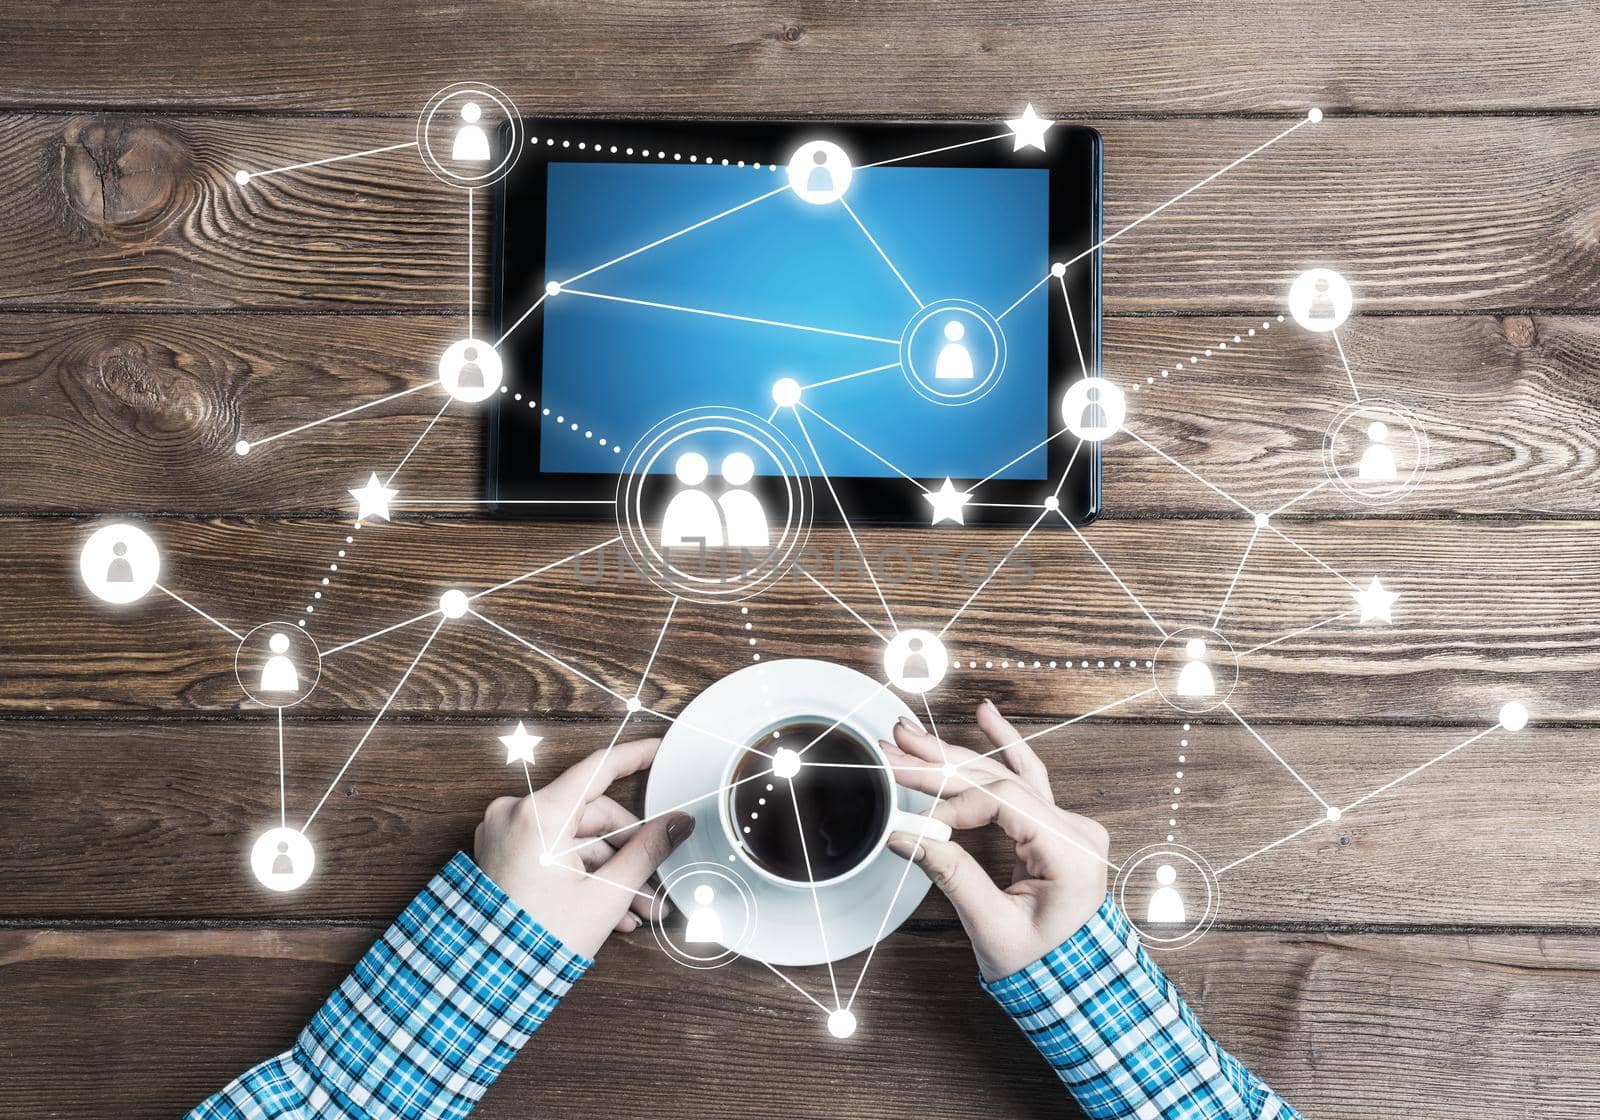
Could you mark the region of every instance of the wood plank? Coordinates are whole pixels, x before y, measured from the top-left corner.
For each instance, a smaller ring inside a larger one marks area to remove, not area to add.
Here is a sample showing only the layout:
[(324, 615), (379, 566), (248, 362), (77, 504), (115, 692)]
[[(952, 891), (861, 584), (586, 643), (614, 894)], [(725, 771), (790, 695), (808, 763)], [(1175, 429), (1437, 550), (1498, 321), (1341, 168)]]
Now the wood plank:
[[(1590, 522), (1375, 521), (1290, 523), (1291, 537), (1363, 587), (1375, 573), (1400, 594), (1393, 625), (1357, 623), (1349, 587), (1274, 536), (1264, 536), (1228, 600), (1221, 629), (1240, 653), (1344, 614), (1335, 621), (1244, 656), (1235, 706), (1260, 721), (1373, 720), (1482, 726), (1504, 700), (1521, 699), (1543, 720), (1592, 720), (1600, 714), (1592, 676), (1600, 666), (1600, 571)], [(356, 532), (338, 523), (229, 519), (152, 522), (167, 554), (164, 583), (240, 632), (273, 618), (312, 619), (311, 634), (327, 650), (433, 610), (446, 587), (485, 588), (607, 541), (610, 527), (469, 521), (378, 523)], [(126, 611), (107, 608), (79, 586), (75, 556), (92, 525), (73, 519), (14, 519), (0, 536), (0, 570), (9, 571), (0, 612), (0, 707), (13, 711), (237, 711), (246, 704), (233, 673), (236, 640), (157, 593)], [(1159, 637), (1150, 621), (1068, 533), (1059, 527), (1034, 534), (950, 629), (951, 651), (965, 663), (938, 698), (959, 711), (985, 695), (1040, 717), (1071, 717), (1150, 686), (1143, 674), (1051, 671), (1048, 663), (1153, 659)], [(653, 707), (674, 712), (714, 679), (761, 658), (823, 656), (879, 674), (879, 639), (795, 573), (746, 606), (683, 606), (643, 694)], [(667, 596), (625, 568), (613, 548), (603, 566), (598, 553), (477, 601), (479, 610), (625, 696), (633, 691), (666, 612)], [(605, 713), (621, 711), (617, 700), (470, 617), (445, 629), (393, 705), (398, 712)], [(1097, 550), (1167, 629), (1213, 622), (1252, 530), (1238, 521), (1106, 522), (1090, 530)], [(934, 545), (919, 545), (896, 530), (862, 530), (869, 555), (900, 545), (911, 557), (890, 553), (884, 591), (902, 624), (944, 625), (1016, 541), (1017, 534), (943, 526)], [(413, 625), (330, 656), (318, 688), (301, 707), (308, 714), (378, 711), (431, 629)], [(833, 529), (814, 532), (804, 561), (846, 601), (885, 625), (845, 534)], [(1116, 716), (1167, 719), (1172, 710), (1154, 701), (1127, 705)]]
[[(407, 141), (414, 130), (405, 118), (149, 117), (116, 114), (78, 115), (0, 114), (0, 142), (14, 155), (0, 171), (0, 193), (14, 201), (0, 222), (0, 300), (30, 308), (286, 309), (455, 308), (464, 303), (465, 199), (426, 173), (412, 150), (397, 151), (235, 186), (236, 168), (262, 169)], [(1313, 263), (1336, 267), (1352, 279), (1362, 311), (1595, 309), (1600, 270), (1589, 245), (1591, 198), (1583, 189), (1600, 159), (1600, 119), (1584, 116), (1330, 119), (1302, 131), (1112, 245), (1105, 252), (1106, 307), (1110, 313), (1279, 309), (1291, 277)], [(1286, 122), (1276, 119), (1100, 120), (1106, 141), (1106, 229), (1128, 224), (1275, 134)], [(560, 128), (581, 140), (583, 122), (574, 119)]]
[[(555, 1117), (639, 1113), (687, 1120), (726, 1110), (742, 1116), (888, 1118), (925, 1110), (930, 1100), (947, 1117), (1060, 1117), (1067, 1110), (1062, 1087), (973, 980), (970, 952), (955, 933), (896, 936), (879, 952), (856, 1005), (862, 1027), (846, 1048), (829, 1042), (811, 1006), (769, 974), (742, 961), (708, 973), (673, 968), (643, 933), (611, 940), (601, 958), (489, 1094), (477, 1115)], [(1307, 1115), (1389, 1120), (1524, 1115), (1534, 1100), (1541, 1118), (1586, 1117), (1600, 1102), (1600, 1074), (1591, 1009), (1600, 996), (1600, 960), (1592, 940), (1562, 936), (1318, 936), (1217, 933), (1162, 961), (1212, 1034)], [(248, 928), (165, 932), (22, 929), (0, 932), (0, 982), (16, 1015), (0, 1046), (11, 1075), (0, 1087), (0, 1106), (14, 1115), (100, 1116), (111, 1098), (129, 1119), (177, 1115), (251, 1064), (289, 1047), (299, 1029), (378, 929)]]
[[(285, 439), (280, 433), (427, 382), (432, 358), (461, 328), (454, 316), (244, 316), (23, 313), (0, 316), (0, 353), (8, 362), (0, 387), (0, 507), (11, 510), (299, 513), (354, 509), (346, 491), (372, 470), (388, 475), (438, 412), (443, 392), (426, 389)], [(1600, 501), (1600, 388), (1582, 372), (1600, 361), (1600, 319), (1589, 317), (1398, 316), (1364, 318), (1345, 329), (1343, 342), (1364, 394), (1404, 403), (1421, 417), (1430, 439), (1430, 468), (1423, 485), (1394, 504), (1373, 510), (1329, 488), (1295, 503), (1295, 512), (1341, 516), (1459, 514), (1589, 514)], [(1139, 318), (1108, 319), (1105, 370), (1124, 384), (1143, 386), (1132, 400), (1132, 430), (1254, 509), (1273, 509), (1324, 481), (1324, 432), (1351, 392), (1330, 340), (1288, 327), (1261, 332), (1256, 318)], [(1235, 514), (1236, 507), (1143, 447), (1123, 437), (1108, 447), (1105, 498), (1108, 518)], [(440, 419), (396, 482), (409, 513), (481, 494), (481, 438), (474, 410), (456, 405)], [(849, 422), (850, 394), (845, 385), (817, 390), (808, 404), (870, 443), (873, 433)], [(241, 460), (233, 450), (240, 438), (269, 441)], [(605, 417), (582, 417), (603, 436), (634, 438), (606, 427)]]
[(295, 0), (246, 14), (181, 3), (133, 20), (112, 0), (61, 8), (34, 0), (9, 6), (0, 28), (0, 104), (29, 107), (42, 104), (415, 111), (447, 76), (499, 82), (524, 105), (568, 112), (887, 113), (1011, 113), (1028, 98), (1047, 111), (1143, 112), (1155, 104), (1169, 111), (1295, 110), (1310, 105), (1374, 110), (1596, 108), (1586, 48), (1600, 30), (1591, 9), (1527, 2), (1463, 7), (1444, 22), (1423, 5), (1306, 9), (1293, 15), (1215, 0), (1175, 8), (1146, 0), (1102, 9), (1024, 0), (999, 11), (975, 0), (942, 3), (935, 13), (908, 1), (794, 10), (756, 2), (528, 6), (505, 0), (474, 5), (470, 19), (448, 4), (391, 5), (382, 16)]
[[(391, 914), (471, 835), (490, 799), (523, 791), (523, 776), (500, 765), (500, 722), (382, 724), (337, 785), (332, 784), (366, 724), (299, 720), (291, 714), (285, 733), (287, 818), (295, 825), (332, 789), (311, 830), (321, 853), (314, 882), (291, 896), (270, 895), (250, 879), (244, 859), (254, 835), (279, 822), (276, 729), (271, 721), (0, 721), (0, 788), (29, 811), (0, 815), (0, 917), (12, 919), (361, 919)], [(1325, 825), (1221, 873), (1222, 924), (1334, 924), (1348, 929), (1432, 924), (1593, 928), (1592, 881), (1600, 850), (1589, 821), (1600, 783), (1591, 764), (1591, 732), (1536, 726), (1518, 735), (1492, 734), (1351, 811), (1338, 825)], [(1059, 803), (1097, 817), (1113, 834), (1113, 863), (1171, 834), (1221, 870), (1322, 817), (1322, 808), (1260, 744), (1234, 723), (1198, 720), (1129, 726), (1082, 724), (1042, 735), (1033, 742), (1052, 771)], [(1321, 797), (1343, 807), (1466, 740), (1465, 729), (1291, 726), (1257, 729)], [(536, 784), (609, 741), (615, 723), (545, 721)], [(999, 834), (982, 831), (964, 839), (993, 872), (1008, 870), (1012, 859)], [(939, 726), (955, 743), (982, 744), (967, 712), (940, 711)], [(917, 913), (918, 922), (950, 922), (954, 916), (936, 892)], [(642, 781), (618, 787), (623, 804), (642, 806)], [(644, 719), (637, 734), (659, 734), (662, 723)]]

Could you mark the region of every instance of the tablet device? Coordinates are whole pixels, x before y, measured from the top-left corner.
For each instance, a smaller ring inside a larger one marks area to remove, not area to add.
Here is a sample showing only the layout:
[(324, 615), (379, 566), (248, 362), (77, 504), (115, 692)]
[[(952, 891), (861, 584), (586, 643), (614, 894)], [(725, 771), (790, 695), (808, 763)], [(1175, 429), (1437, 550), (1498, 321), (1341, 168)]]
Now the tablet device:
[(1100, 448), (1062, 432), (1061, 401), (1067, 386), (1100, 368), (1101, 141), (1096, 130), (1057, 123), (1046, 133), (1046, 151), (1023, 147), (995, 123), (692, 122), (528, 118), (501, 128), (498, 143), (525, 145), (511, 172), (494, 187), (490, 321), (504, 368), (503, 389), (489, 402), (486, 497), (502, 516), (608, 518), (632, 449), (672, 417), (716, 405), (784, 432), (817, 490), (816, 519), (887, 523), (930, 524), (930, 488), (975, 489), (965, 524), (1028, 525), (1052, 491), (1076, 523), (1099, 512)]

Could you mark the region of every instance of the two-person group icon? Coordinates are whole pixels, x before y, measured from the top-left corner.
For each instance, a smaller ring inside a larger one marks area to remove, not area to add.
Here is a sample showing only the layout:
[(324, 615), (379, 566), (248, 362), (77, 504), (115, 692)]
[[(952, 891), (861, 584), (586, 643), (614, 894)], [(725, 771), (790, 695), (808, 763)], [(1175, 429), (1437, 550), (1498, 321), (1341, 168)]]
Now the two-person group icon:
[(686, 452), (676, 459), (674, 472), (681, 487), (668, 504), (661, 526), (661, 547), (738, 548), (766, 548), (769, 544), (770, 533), (767, 516), (759, 498), (747, 488), (755, 474), (755, 463), (747, 453), (737, 451), (725, 455), (719, 469), (725, 488), (714, 498), (704, 487), (710, 476), (709, 462), (700, 452)]

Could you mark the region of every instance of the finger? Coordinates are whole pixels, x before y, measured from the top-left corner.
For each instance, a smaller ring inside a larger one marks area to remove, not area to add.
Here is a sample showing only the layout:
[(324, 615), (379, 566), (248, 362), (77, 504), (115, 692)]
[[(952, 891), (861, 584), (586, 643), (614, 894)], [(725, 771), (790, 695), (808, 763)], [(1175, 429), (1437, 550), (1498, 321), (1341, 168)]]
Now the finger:
[(1014, 773), (995, 760), (973, 758), (963, 763), (951, 763), (947, 772), (946, 766), (934, 766), (920, 758), (901, 751), (892, 744), (880, 740), (879, 745), (899, 785), (935, 796), (947, 796), (975, 786), (1014, 777)]
[(553, 799), (566, 806), (589, 802), (606, 791), (607, 787), (620, 778), (647, 768), (653, 761), (660, 744), (660, 739), (647, 739), (620, 744), (594, 753), (574, 765), (550, 782), (545, 788)]
[(501, 796), (492, 801), (486, 809), (484, 816), (484, 821), (502, 821), (508, 818), (523, 799), (518, 797), (510, 796)]
[(954, 748), (917, 726), (906, 717), (900, 717), (893, 730), (894, 742), (902, 751), (927, 763), (942, 765), (947, 761), (958, 761), (954, 754), (961, 748)]
[(1084, 855), (1105, 862), (1104, 830), (1096, 823), (1044, 803), (1015, 777), (965, 792), (941, 802), (932, 810), (931, 815), (958, 829), (978, 828), (990, 823), (996, 823), (1017, 846), (1020, 852), (1025, 848), (1030, 863), (1039, 863), (1047, 874)]
[(631, 911), (625, 911), (615, 926), (615, 931), (624, 934), (633, 932), (641, 927), (642, 923), (640, 917)]
[(954, 841), (920, 840), (908, 833), (900, 832), (890, 836), (888, 847), (903, 858), (911, 859), (947, 897), (969, 928), (985, 914), (994, 914), (995, 907), (1007, 905), (1002, 892), (967, 851)]
[(645, 883), (664, 859), (694, 831), (695, 819), (686, 813), (674, 812), (642, 824), (609, 862), (602, 869), (608, 878), (625, 887), (637, 889)]
[(1028, 742), (1003, 716), (991, 700), (985, 699), (977, 709), (977, 724), (993, 746), (1003, 748), (1000, 753), (1007, 763), (1035, 793), (1047, 801), (1054, 803), (1054, 795), (1047, 768)]
[(581, 838), (617, 832), (637, 824), (639, 817), (608, 796), (600, 794), (582, 809), (575, 830), (575, 837)]
[(607, 841), (595, 839), (573, 849), (585, 871), (592, 872), (600, 868), (616, 854), (617, 849)]

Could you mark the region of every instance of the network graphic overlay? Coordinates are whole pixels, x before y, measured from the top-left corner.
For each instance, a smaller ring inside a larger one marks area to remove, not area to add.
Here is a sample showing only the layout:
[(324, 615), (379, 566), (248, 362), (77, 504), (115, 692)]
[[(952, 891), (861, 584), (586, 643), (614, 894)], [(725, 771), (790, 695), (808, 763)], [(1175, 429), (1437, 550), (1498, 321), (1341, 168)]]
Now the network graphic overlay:
[[(1506, 703), (1490, 726), (1343, 805), (1329, 800), (1296, 770), (1232, 702), (1241, 664), (1261, 651), (1334, 622), (1389, 625), (1400, 597), (1376, 573), (1355, 578), (1333, 567), (1284, 530), (1278, 515), (1325, 487), (1369, 506), (1391, 503), (1418, 486), (1427, 467), (1428, 440), (1420, 419), (1401, 403), (1363, 396), (1339, 335), (1355, 304), (1350, 284), (1331, 269), (1309, 268), (1290, 286), (1284, 311), (1204, 347), (1204, 360), (1291, 326), (1328, 337), (1346, 375), (1349, 399), (1326, 430), (1322, 483), (1268, 510), (1216, 486), (1142, 433), (1139, 393), (1203, 361), (1199, 349), (1144, 379), (1089, 368), (1065, 277), (1093, 265), (1101, 251), (1236, 168), (1323, 120), (1317, 108), (1173, 197), (1038, 276), (1017, 277), (1015, 301), (995, 313), (959, 297), (930, 301), (850, 203), (850, 188), (880, 168), (967, 146), (1046, 151), (1053, 122), (1027, 109), (963, 143), (857, 165), (836, 143), (807, 141), (783, 164), (747, 164), (708, 153), (606, 143), (605, 154), (617, 160), (748, 167), (752, 197), (571, 275), (557, 278), (492, 341), (480, 336), (472, 279), (475, 194), (503, 178), (523, 155), (592, 147), (580, 136), (526, 136), (512, 99), (486, 83), (468, 81), (438, 91), (418, 116), (416, 139), (281, 167), (237, 170), (236, 190), (262, 190), (272, 176), (412, 148), (429, 174), (463, 193), (468, 264), (464, 334), (438, 355), (436, 379), (278, 432), (238, 440), (237, 456), (269, 454), (272, 445), (410, 394), (433, 391), (442, 398), (431, 421), (392, 466), (353, 480), (354, 520), (320, 584), (327, 588), (363, 526), (377, 526), (406, 504), (396, 479), (445, 414), (509, 394), (499, 348), (550, 300), (598, 300), (785, 330), (849, 334), (839, 329), (601, 293), (585, 282), (613, 266), (785, 193), (836, 214), (862, 237), (863, 261), (916, 305), (912, 319), (865, 340), (883, 343), (883, 362), (814, 378), (776, 377), (767, 415), (714, 405), (668, 416), (630, 448), (546, 404), (525, 402), (571, 434), (606, 450), (618, 464), (616, 498), (588, 503), (615, 506), (617, 533), (582, 550), (485, 588), (442, 588), (436, 606), (323, 650), (311, 634), (320, 588), (296, 616), (235, 628), (161, 582), (164, 557), (145, 529), (123, 521), (98, 527), (80, 547), (80, 574), (89, 591), (112, 606), (128, 607), (158, 590), (230, 638), (242, 696), (276, 714), (280, 813), (249, 844), (250, 870), (267, 890), (294, 892), (316, 873), (312, 826), (446, 626), (477, 625), (608, 695), (619, 711), (607, 756), (637, 718), (682, 723), (685, 717), (649, 708), (642, 698), (681, 601), (736, 603), (796, 574), (868, 633), (881, 653), (881, 681), (831, 725), (766, 747), (695, 725), (688, 729), (756, 761), (733, 768), (714, 788), (617, 828), (562, 844), (542, 838), (569, 835), (573, 821), (538, 821), (542, 862), (657, 902), (670, 893), (687, 920), (681, 935), (652, 926), (664, 953), (689, 968), (711, 969), (743, 957), (763, 966), (815, 1007), (829, 1035), (847, 1039), (857, 1029), (856, 998), (913, 870), (905, 861), (880, 920), (871, 921), (854, 983), (843, 983), (820, 896), (866, 866), (821, 867), (793, 783), (807, 765), (856, 770), (894, 782), (881, 755), (832, 757), (832, 733), (870, 705), (903, 696), (938, 736), (931, 698), (956, 666), (947, 645), (963, 617), (1042, 524), (1057, 520), (1150, 625), (1149, 678), (1128, 695), (1022, 737), (1037, 740), (1131, 702), (1158, 696), (1176, 715), (1225, 713), (1294, 781), (1308, 803), (1301, 827), (1219, 864), (1177, 841), (1176, 833), (1112, 862), (1042, 820), (1034, 822), (1107, 867), (1115, 895), (1151, 949), (1178, 949), (1201, 938), (1220, 912), (1223, 882), (1263, 854), (1336, 822), (1493, 733), (1521, 731), (1530, 717), (1522, 704)], [(982, 397), (1005, 375), (1005, 318), (1030, 299), (1048, 299), (1076, 343), (1077, 376), (1059, 402), (1060, 425), (1039, 443), (970, 486), (918, 480), (828, 415), (828, 387), (857, 378), (902, 378), (904, 391), (955, 409)], [(1060, 495), (1079, 452), (1090, 444), (1159, 458), (1228, 502), (1252, 529), (1216, 611), (1173, 626), (1154, 615), (1063, 510)], [(928, 525), (963, 524), (968, 507), (983, 507), (984, 487), (1022, 459), (1059, 439), (1075, 441), (1066, 471), (1043, 484), (1022, 533), (952, 613), (934, 626), (901, 626), (813, 437), (821, 426), (873, 458), (926, 501)], [(619, 839), (642, 823), (710, 798), (726, 799), (749, 810), (743, 833), (795, 840), (799, 864), (784, 881), (808, 886), (827, 973), (827, 998), (750, 948), (759, 928), (757, 894), (733, 861), (677, 866), (650, 895), (585, 869), (583, 849)], [(661, 624), (631, 691), (621, 691), (494, 619), (495, 595), (619, 545), (663, 594)], [(284, 712), (312, 694), (329, 660), (349, 657), (370, 641), (404, 632), (424, 635), (393, 688), (308, 812), (290, 818), (284, 758)], [(1348, 608), (1249, 647), (1237, 649), (1224, 630), (1230, 601), (1256, 546), (1268, 536), (1301, 554), (1349, 593)], [(855, 604), (795, 561), (819, 502), (832, 504), (871, 587), (872, 601)], [(527, 718), (497, 736), (508, 767), (520, 768), (527, 788), (542, 739)], [(974, 788), (1005, 804), (992, 785), (967, 780), (966, 768), (1006, 747), (936, 766), (938, 796)], [(891, 827), (933, 837), (946, 827), (926, 816), (895, 811), (866, 848), (879, 850)], [(767, 509), (749, 486), (758, 472), (776, 480), (781, 499)], [(794, 805), (794, 822), (757, 819), (782, 790)], [(496, 160), (488, 138), (496, 122), (510, 122), (512, 142)], [(722, 446), (719, 462), (690, 448), (707, 432)], [(715, 468), (725, 488), (715, 501), (701, 488)], [(704, 565), (708, 543), (733, 561)]]

